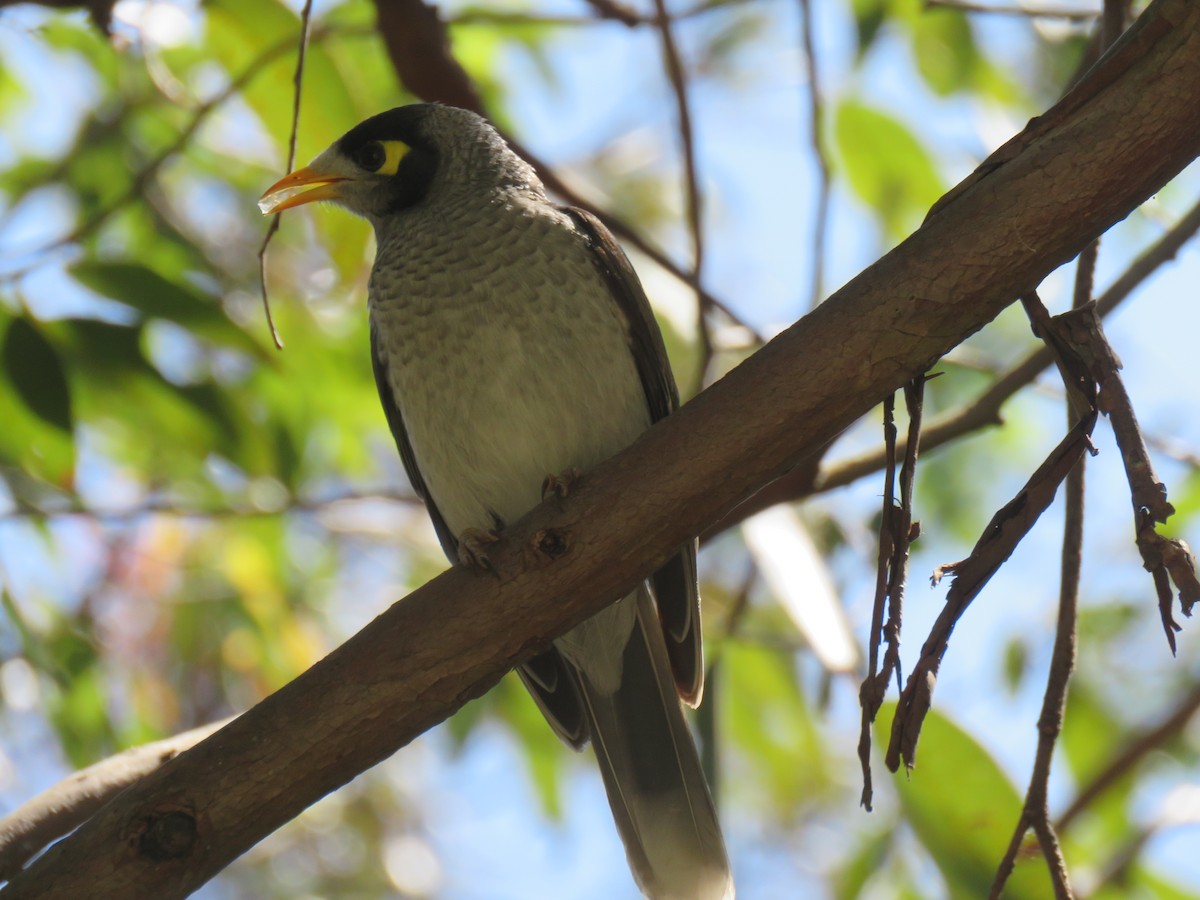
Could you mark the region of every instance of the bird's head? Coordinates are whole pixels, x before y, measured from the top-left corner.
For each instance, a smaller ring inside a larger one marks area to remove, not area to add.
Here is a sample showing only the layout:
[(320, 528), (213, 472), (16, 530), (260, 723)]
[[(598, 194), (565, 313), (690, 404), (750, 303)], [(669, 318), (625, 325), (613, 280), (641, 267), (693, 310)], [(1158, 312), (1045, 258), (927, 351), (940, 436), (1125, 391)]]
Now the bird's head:
[(419, 104), (396, 108), (375, 116), (354, 127), (305, 167), (296, 170), (271, 186), (258, 202), (264, 216), (318, 200), (331, 201), (374, 222), (419, 205), (430, 196), (518, 183), (536, 185), (536, 178), (483, 118), (466, 110), (434, 104)]

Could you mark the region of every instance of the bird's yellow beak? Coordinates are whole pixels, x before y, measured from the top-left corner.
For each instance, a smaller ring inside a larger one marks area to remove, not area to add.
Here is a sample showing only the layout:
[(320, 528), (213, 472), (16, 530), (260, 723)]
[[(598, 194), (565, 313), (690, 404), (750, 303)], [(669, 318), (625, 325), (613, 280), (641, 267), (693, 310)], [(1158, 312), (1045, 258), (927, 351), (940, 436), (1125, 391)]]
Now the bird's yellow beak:
[(269, 215), (301, 205), (320, 200), (335, 199), (339, 193), (339, 183), (347, 180), (347, 178), (317, 171), (310, 167), (303, 167), (287, 175), (268, 188), (257, 203), (263, 215)]

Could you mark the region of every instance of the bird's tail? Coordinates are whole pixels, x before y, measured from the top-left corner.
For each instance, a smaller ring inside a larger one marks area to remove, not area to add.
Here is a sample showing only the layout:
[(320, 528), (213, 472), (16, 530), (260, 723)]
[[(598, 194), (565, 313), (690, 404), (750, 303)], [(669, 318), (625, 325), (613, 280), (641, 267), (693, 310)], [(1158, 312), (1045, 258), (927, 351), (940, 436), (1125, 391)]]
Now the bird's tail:
[(733, 900), (734, 890), (721, 831), (696, 750), (680, 705), (655, 608), (644, 586), (636, 595), (637, 617), (623, 654), (619, 685), (604, 685), (581, 668), (580, 681), (590, 721), (593, 745), (611, 807), (633, 871), (642, 891), (655, 900)]

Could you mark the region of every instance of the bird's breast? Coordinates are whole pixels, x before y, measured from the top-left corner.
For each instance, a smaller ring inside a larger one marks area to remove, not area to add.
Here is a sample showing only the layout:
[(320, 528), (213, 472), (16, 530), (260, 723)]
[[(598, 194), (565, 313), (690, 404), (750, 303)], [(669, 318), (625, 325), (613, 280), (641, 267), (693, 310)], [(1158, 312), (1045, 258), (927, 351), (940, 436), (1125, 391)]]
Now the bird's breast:
[(384, 355), (387, 379), (431, 497), (453, 533), (511, 522), (540, 502), (543, 478), (574, 467), (585, 470), (628, 445), (649, 423), (648, 407), (618, 309), (585, 246), (560, 221), (532, 219), (509, 229), (486, 229), (457, 256), (440, 247), (406, 246), (394, 261), (384, 247), (371, 280), (371, 314)]

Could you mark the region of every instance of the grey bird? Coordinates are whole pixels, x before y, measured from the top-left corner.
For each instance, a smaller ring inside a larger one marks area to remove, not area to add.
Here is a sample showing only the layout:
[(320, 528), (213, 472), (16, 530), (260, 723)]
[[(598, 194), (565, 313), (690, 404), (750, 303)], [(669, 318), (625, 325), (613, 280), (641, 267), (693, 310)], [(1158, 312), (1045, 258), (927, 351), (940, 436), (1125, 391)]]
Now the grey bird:
[[(371, 222), (378, 249), (368, 288), (372, 361), (382, 404), (411, 483), (424, 500), (443, 549), (452, 562), (477, 560), (491, 536), (541, 502), (547, 478), (590, 468), (623, 448), (679, 404), (660, 331), (634, 270), (606, 228), (586, 211), (553, 205), (536, 175), (484, 119), (466, 110), (433, 104), (399, 107), (357, 125), (309, 164), (272, 185), (259, 203), (264, 215), (318, 200), (331, 201)], [(578, 750), (590, 739), (635, 880), (648, 897), (696, 900), (733, 897), (734, 890), (721, 830), (679, 699), (697, 705), (704, 684), (695, 542), (691, 542), (638, 589), (575, 628), (517, 671), (557, 735)]]

